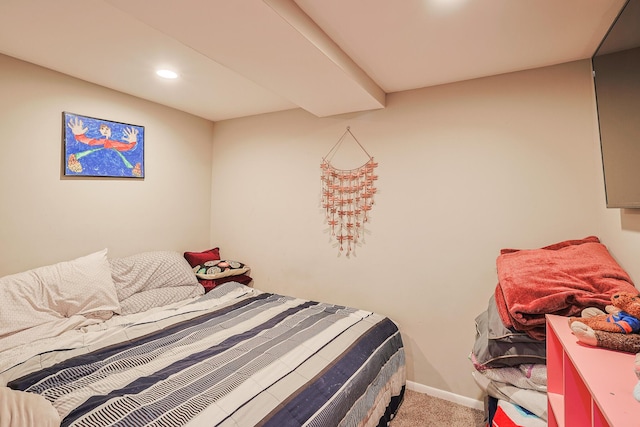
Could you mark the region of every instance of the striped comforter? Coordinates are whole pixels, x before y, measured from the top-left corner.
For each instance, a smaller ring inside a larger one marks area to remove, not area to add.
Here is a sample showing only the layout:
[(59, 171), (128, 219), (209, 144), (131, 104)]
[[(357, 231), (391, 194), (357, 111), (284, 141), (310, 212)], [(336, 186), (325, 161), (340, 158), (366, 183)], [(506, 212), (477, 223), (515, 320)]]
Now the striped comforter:
[(91, 326), (16, 354), (7, 354), (0, 364), (0, 378), (12, 388), (43, 395), (61, 415), (63, 426), (278, 426), (384, 426), (401, 401), (405, 383), (405, 362), (402, 340), (396, 325), (386, 317), (371, 312), (262, 292), (234, 282), (222, 285), (200, 298)]

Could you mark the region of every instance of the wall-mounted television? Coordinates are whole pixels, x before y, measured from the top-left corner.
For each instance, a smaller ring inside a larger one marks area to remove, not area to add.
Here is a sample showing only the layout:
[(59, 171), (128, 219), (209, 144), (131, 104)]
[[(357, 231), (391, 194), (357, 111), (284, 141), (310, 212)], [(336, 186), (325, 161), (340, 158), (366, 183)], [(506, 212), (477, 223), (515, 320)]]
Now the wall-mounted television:
[(628, 0), (593, 56), (592, 63), (604, 176), (606, 197), (606, 206), (610, 208), (640, 208), (640, 0)]

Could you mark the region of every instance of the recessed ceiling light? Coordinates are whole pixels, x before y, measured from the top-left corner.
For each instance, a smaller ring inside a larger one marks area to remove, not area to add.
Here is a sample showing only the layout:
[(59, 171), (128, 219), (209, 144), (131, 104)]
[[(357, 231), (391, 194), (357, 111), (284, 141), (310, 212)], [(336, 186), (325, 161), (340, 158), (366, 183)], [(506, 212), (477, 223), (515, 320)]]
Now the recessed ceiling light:
[(156, 71), (156, 74), (161, 77), (168, 79), (174, 79), (178, 77), (178, 75), (176, 72), (169, 70), (165, 69), (161, 69)]
[(463, 4), (469, 0), (428, 0), (427, 3), (430, 6), (432, 6), (441, 10), (453, 10), (463, 5)]

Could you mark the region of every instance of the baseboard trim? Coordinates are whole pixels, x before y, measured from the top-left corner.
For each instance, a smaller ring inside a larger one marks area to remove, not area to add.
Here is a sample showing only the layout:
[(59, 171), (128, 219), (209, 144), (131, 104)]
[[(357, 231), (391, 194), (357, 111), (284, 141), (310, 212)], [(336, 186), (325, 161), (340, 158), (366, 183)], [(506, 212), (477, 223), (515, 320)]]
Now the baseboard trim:
[(411, 381), (407, 381), (407, 388), (410, 390), (422, 393), (468, 407), (479, 410), (484, 411), (485, 407), (484, 402), (474, 399), (431, 387)]

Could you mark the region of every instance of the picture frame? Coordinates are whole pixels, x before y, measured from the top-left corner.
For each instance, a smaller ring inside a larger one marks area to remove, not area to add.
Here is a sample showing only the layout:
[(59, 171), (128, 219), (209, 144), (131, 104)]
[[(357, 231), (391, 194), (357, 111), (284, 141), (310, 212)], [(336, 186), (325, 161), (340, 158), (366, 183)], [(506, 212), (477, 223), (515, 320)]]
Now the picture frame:
[(66, 112), (63, 112), (63, 162), (64, 176), (71, 177), (103, 177), (143, 179), (145, 175), (144, 153), (145, 145), (145, 135), (143, 126), (119, 122)]

